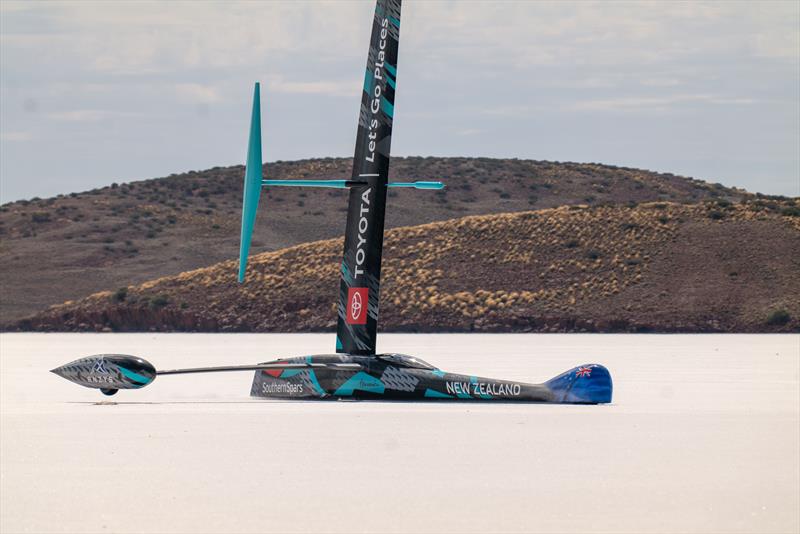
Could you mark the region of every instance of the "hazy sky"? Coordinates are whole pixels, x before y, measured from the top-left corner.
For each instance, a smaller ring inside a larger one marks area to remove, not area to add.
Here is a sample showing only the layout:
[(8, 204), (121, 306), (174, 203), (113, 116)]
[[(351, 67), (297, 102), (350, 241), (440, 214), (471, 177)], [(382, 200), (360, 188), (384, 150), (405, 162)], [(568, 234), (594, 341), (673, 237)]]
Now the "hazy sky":
[[(393, 148), (394, 155), (484, 156), (603, 163), (671, 172), (772, 194), (800, 195), (800, 2), (635, 3), (443, 2), (406, 2), (403, 8)], [(244, 162), (253, 81), (261, 81), (265, 160), (352, 155), (374, 2), (265, 2), (227, 3), (0, 2), (0, 198), (4, 201), (83, 190), (106, 184)]]

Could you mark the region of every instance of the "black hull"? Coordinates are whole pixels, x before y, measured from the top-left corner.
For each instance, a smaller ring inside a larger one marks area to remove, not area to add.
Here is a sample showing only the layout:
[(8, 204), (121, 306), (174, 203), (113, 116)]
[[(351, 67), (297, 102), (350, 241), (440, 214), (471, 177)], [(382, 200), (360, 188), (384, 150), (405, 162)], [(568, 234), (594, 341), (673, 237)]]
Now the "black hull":
[[(256, 370), (250, 396), (277, 399), (339, 399), (417, 401), (514, 401), (548, 403), (589, 404), (607, 403), (611, 401), (613, 387), (610, 376), (605, 367), (595, 364), (589, 364), (572, 369), (542, 384), (533, 384), (443, 372), (413, 358), (397, 355), (359, 356), (351, 355), (320, 355), (269, 362), (293, 364), (306, 363), (308, 368), (275, 369)], [(334, 363), (358, 364), (347, 370), (321, 366)]]

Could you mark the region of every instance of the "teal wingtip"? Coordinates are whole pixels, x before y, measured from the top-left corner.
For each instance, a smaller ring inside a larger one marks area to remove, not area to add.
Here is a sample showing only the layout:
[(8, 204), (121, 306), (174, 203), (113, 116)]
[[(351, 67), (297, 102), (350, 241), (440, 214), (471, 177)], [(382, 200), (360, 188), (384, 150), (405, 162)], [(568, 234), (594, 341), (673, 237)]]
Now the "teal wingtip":
[(251, 119), (248, 150), (243, 191), (242, 223), (241, 230), (238, 279), (239, 283), (243, 283), (249, 254), (261, 190), (262, 170), (262, 152), (260, 114), (260, 84), (256, 81), (254, 89), (253, 105)]
[(406, 188), (413, 188), (421, 190), (437, 190), (444, 189), (445, 185), (444, 183), (436, 181), (437, 182), (427, 181), (416, 181), (414, 182), (389, 182), (387, 187)]
[(445, 184), (441, 182), (429, 182), (419, 181), (421, 182), (416, 182), (416, 186), (418, 189), (439, 190), (444, 189)]

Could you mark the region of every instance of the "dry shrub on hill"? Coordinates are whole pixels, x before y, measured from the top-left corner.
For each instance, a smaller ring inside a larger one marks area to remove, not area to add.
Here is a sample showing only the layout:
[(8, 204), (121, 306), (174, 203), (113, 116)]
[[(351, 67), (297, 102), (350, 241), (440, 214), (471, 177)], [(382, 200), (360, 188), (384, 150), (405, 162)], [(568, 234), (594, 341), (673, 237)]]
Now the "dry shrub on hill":
[[(380, 320), (385, 329), (414, 331), (641, 330), (682, 331), (752, 331), (770, 327), (794, 329), (800, 316), (800, 272), (792, 269), (800, 255), (800, 219), (785, 210), (796, 205), (791, 201), (768, 209), (753, 202), (735, 204), (714, 202), (690, 205), (663, 202), (647, 203), (634, 207), (574, 206), (507, 214), (475, 216), (388, 231), (385, 240)], [(130, 287), (123, 302), (107, 291), (77, 302), (58, 306), (25, 322), (22, 326), (38, 329), (109, 329), (293, 331), (328, 330), (335, 326), (342, 239), (331, 239), (253, 256), (245, 285), (235, 283), (236, 262), (231, 261)], [(764, 319), (776, 305), (790, 318), (769, 323)], [(764, 272), (773, 273), (770, 283), (763, 282)], [(697, 244), (690, 238), (697, 235), (707, 236)], [(161, 295), (163, 305), (151, 305)], [(749, 242), (745, 248), (737, 239)]]

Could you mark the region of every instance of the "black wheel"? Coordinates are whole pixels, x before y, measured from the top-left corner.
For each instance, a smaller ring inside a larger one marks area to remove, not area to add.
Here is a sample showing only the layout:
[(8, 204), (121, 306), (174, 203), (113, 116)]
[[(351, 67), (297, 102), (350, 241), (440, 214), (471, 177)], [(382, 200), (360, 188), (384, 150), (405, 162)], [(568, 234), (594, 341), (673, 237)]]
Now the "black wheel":
[(102, 388), (100, 389), (101, 393), (102, 393), (107, 396), (111, 396), (117, 393), (118, 391), (118, 389), (108, 389)]

